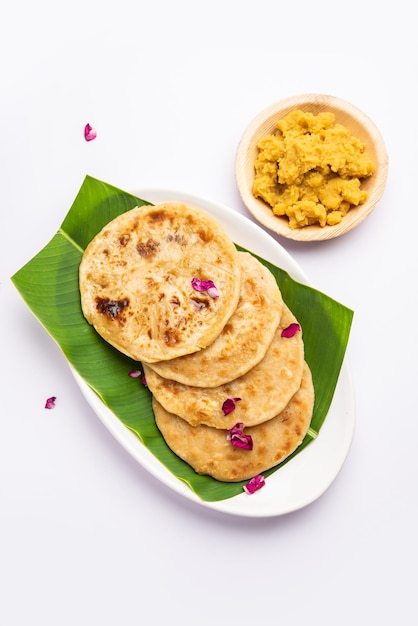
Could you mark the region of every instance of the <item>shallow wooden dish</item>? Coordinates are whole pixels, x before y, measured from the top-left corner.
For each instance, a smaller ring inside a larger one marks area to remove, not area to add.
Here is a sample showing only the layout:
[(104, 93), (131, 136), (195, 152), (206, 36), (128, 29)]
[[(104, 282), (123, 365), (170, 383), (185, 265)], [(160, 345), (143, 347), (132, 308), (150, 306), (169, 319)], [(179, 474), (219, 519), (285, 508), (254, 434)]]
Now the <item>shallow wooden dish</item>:
[[(375, 208), (385, 189), (388, 169), (388, 157), (382, 136), (375, 124), (360, 110), (350, 103), (330, 95), (314, 94), (306, 94), (288, 98), (271, 105), (254, 118), (245, 131), (238, 146), (235, 163), (235, 173), (238, 190), (245, 205), (250, 212), (262, 225), (284, 237), (301, 241), (325, 240), (337, 237), (359, 225)], [(335, 122), (346, 126), (351, 134), (359, 138), (365, 145), (365, 149), (376, 166), (375, 174), (363, 181), (362, 188), (368, 191), (368, 198), (365, 203), (351, 209), (339, 225), (321, 227), (317, 224), (298, 229), (289, 229), (287, 218), (275, 215), (269, 205), (251, 195), (254, 178), (254, 163), (258, 154), (257, 143), (262, 137), (275, 132), (277, 121), (295, 108), (317, 114), (323, 110), (335, 113)]]

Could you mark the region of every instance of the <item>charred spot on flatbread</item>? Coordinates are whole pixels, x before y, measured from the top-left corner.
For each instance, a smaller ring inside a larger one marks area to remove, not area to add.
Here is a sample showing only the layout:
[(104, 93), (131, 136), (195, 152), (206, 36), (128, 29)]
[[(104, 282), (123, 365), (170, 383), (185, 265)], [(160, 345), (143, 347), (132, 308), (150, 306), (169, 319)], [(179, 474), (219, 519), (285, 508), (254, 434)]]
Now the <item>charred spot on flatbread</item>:
[(124, 311), (129, 305), (129, 299), (125, 298), (121, 300), (113, 300), (106, 298), (96, 297), (95, 301), (97, 311), (112, 320), (116, 320), (122, 323), (125, 321)]

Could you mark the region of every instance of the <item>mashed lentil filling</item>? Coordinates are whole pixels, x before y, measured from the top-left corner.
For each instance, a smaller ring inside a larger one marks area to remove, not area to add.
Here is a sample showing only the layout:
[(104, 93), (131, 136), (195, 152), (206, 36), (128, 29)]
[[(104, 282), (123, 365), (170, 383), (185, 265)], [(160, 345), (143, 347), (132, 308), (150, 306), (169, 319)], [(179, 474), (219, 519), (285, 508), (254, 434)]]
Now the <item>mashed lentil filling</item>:
[(258, 156), (255, 162), (255, 176), (252, 195), (265, 201), (277, 216), (287, 216), (289, 220), (289, 227), (293, 229), (318, 224), (322, 227), (338, 224), (352, 207), (364, 203), (368, 196), (367, 191), (361, 189), (361, 180), (374, 174), (375, 166), (365, 151), (365, 145), (357, 138), (351, 135), (347, 128), (340, 124), (335, 123), (335, 115), (330, 112), (322, 112), (317, 115), (299, 110), (294, 110), (276, 124), (276, 132), (261, 139), (257, 144)]

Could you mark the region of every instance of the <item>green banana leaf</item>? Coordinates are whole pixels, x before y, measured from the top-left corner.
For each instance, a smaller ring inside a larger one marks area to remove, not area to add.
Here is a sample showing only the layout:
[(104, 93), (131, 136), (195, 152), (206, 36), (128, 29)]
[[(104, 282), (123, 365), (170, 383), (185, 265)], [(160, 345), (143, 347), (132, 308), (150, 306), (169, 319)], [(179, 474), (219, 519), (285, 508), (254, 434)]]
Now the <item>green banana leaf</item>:
[[(127, 374), (140, 365), (108, 345), (86, 321), (81, 310), (78, 280), (78, 270), (83, 252), (90, 240), (112, 219), (131, 208), (151, 203), (87, 175), (74, 202), (57, 233), (42, 250), (13, 276), (11, 280), (31, 311), (59, 346), (70, 364), (125, 426), (137, 435), (145, 446), (180, 480), (184, 481), (202, 500), (211, 501), (223, 500), (241, 493), (244, 483), (222, 483), (210, 477), (198, 475), (169, 449), (156, 427), (152, 410), (150, 392), (139, 380), (130, 378)], [(317, 435), (326, 417), (332, 400), (347, 346), (353, 315), (352, 311), (319, 291), (295, 281), (288, 273), (257, 256), (275, 275), (285, 301), (297, 317), (303, 328), (306, 360), (311, 369), (315, 388), (315, 403), (311, 427), (302, 444), (284, 463), (303, 450)], [(280, 465), (265, 473), (265, 478), (280, 469)]]

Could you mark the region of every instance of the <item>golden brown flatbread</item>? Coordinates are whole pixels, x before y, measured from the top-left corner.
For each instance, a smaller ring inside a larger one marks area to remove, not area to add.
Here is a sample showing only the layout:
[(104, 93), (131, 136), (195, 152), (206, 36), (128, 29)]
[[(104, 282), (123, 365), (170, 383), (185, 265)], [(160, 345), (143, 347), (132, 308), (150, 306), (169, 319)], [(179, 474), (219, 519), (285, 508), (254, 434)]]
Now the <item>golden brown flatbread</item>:
[[(272, 418), (284, 409), (300, 385), (304, 366), (304, 347), (301, 329), (293, 337), (282, 337), (280, 332), (291, 324), (298, 322), (287, 306), (283, 304), (281, 320), (270, 345), (263, 359), (246, 374), (224, 385), (211, 388), (206, 388), (189, 386), (161, 377), (147, 365), (143, 363), (146, 380), (150, 390), (160, 404), (169, 412), (179, 416), (192, 425), (203, 424), (217, 428), (229, 429), (237, 422), (242, 422), (248, 426), (252, 426)], [(240, 398), (234, 411), (225, 416), (222, 408), (224, 401), (230, 398)]]
[[(182, 203), (168, 202), (155, 206), (136, 207), (113, 220), (90, 242), (83, 255), (79, 275), (82, 310), (87, 320), (106, 341), (135, 360), (151, 362), (175, 358), (205, 348), (215, 340), (235, 310), (239, 299), (241, 280), (241, 266), (234, 244), (217, 222), (204, 211)], [(220, 297), (213, 297), (209, 291), (196, 291), (191, 284), (193, 279), (213, 281)]]
[(261, 424), (244, 429), (244, 433), (251, 436), (253, 443), (253, 450), (248, 450), (234, 447), (227, 438), (227, 431), (206, 426), (191, 426), (188, 422), (177, 416), (166, 411), (154, 398), (153, 407), (157, 426), (168, 445), (174, 453), (185, 461), (199, 474), (207, 474), (218, 480), (228, 482), (236, 482), (249, 479), (275, 466), (283, 461), (296, 450), (303, 440), (308, 430), (312, 416), (314, 401), (314, 391), (310, 370), (305, 363), (301, 385), (287, 406), (280, 414)]
[(274, 276), (264, 265), (249, 253), (239, 251), (242, 273), (240, 297), (237, 308), (219, 336), (210, 346), (196, 353), (168, 360), (150, 364), (151, 369), (164, 378), (174, 380), (185, 385), (203, 387), (214, 387), (222, 385), (245, 374), (263, 358), (272, 340), (281, 318), (283, 303), (282, 297)]

